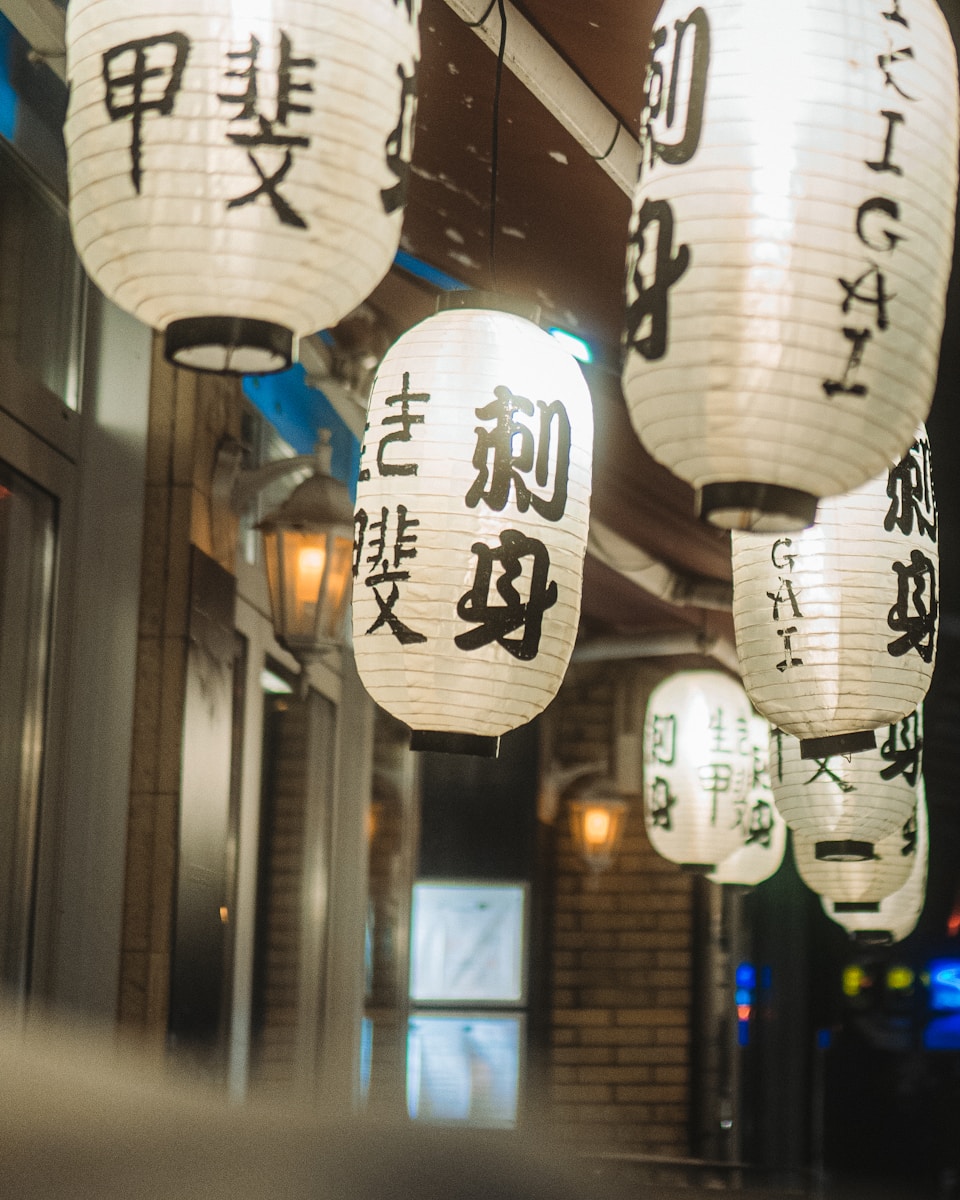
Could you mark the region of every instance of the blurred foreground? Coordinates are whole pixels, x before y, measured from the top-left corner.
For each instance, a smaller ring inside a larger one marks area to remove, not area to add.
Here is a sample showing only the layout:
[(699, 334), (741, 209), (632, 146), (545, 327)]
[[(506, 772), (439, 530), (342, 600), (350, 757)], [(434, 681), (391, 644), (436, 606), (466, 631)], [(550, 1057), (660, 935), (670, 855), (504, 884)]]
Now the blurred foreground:
[(778, 1200), (801, 1195), (814, 1200), (888, 1200), (956, 1194), (951, 1190), (905, 1189), (884, 1178), (816, 1178), (779, 1184), (742, 1172), (659, 1167), (653, 1160), (576, 1156), (541, 1133), (480, 1132), (409, 1124), (391, 1125), (314, 1106), (254, 1101), (231, 1107), (220, 1090), (183, 1076), (167, 1057), (148, 1057), (117, 1039), (32, 1021), (7, 1013), (0, 1022), (0, 1195), (11, 1200), (245, 1200), (262, 1197), (277, 1200), (501, 1200), (625, 1200), (680, 1200), (719, 1193), (748, 1200)]

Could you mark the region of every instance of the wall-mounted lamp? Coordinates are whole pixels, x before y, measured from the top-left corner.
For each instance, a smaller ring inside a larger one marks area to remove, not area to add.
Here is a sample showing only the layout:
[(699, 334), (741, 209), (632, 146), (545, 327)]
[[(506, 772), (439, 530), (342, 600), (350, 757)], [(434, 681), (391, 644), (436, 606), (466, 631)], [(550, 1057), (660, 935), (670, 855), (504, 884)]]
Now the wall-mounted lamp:
[(353, 505), (347, 486), (331, 475), (330, 431), (320, 429), (315, 454), (280, 460), (249, 471), (240, 471), (238, 448), (234, 443), (221, 449), (213, 490), (214, 500), (225, 500), (236, 513), (244, 512), (267, 484), (309, 466), (314, 472), (294, 489), (289, 497), (256, 525), (262, 536), (274, 628), (277, 639), (303, 665), (342, 642), (351, 583), (353, 535)]
[(569, 801), (570, 828), (575, 846), (593, 873), (605, 870), (610, 866), (623, 838), (628, 807), (625, 801), (611, 796), (595, 795)]

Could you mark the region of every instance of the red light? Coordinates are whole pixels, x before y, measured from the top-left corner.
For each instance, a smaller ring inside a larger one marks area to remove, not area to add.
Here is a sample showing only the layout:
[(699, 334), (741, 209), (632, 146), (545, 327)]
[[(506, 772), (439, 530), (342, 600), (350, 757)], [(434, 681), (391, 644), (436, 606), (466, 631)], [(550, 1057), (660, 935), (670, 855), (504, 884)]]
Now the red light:
[(739, 1021), (744, 1022), (748, 1021), (750, 1018), (752, 1010), (752, 1006), (748, 1004), (737, 1005), (737, 1016)]
[(947, 921), (947, 932), (950, 937), (956, 937), (960, 932), (960, 892), (958, 892), (954, 900), (952, 909)]

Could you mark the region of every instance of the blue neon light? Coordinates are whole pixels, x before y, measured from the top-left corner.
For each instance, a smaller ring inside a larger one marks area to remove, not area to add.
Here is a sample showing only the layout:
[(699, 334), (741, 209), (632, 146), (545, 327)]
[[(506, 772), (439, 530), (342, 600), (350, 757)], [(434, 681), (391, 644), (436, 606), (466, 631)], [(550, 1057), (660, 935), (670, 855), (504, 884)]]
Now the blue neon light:
[(932, 1010), (939, 1011), (960, 1010), (960, 960), (953, 958), (947, 959), (934, 959), (929, 966), (929, 1003)]
[(440, 290), (448, 291), (455, 290), (469, 290), (469, 285), (428, 264), (404, 251), (398, 250), (395, 256), (394, 265), (406, 272)]
[(923, 1047), (928, 1050), (942, 1050), (955, 1051), (960, 1050), (960, 1013), (936, 1018), (928, 1023), (923, 1034)]
[(743, 962), (737, 965), (735, 976), (736, 987), (753, 990), (756, 985), (756, 970), (753, 964), (748, 962)]
[(10, 81), (10, 71), (12, 51), (12, 38), (15, 30), (6, 17), (0, 14), (0, 135), (11, 142), (15, 139), (18, 113), (18, 97)]
[(579, 361), (588, 364), (593, 363), (593, 354), (590, 345), (582, 338), (560, 327), (550, 327), (547, 332), (573, 357)]

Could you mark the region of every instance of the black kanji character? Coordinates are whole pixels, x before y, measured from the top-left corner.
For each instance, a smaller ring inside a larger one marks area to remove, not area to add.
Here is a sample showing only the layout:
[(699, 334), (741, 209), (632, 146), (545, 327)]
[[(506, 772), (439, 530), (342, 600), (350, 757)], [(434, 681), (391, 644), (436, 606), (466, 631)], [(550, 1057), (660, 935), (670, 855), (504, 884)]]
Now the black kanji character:
[[(376, 564), (376, 569), (365, 577), (364, 584), (372, 589), (379, 610), (377, 617), (365, 633), (370, 635), (386, 625), (402, 645), (425, 643), (428, 637), (408, 626), (396, 615), (395, 608), (400, 596), (399, 584), (410, 579), (410, 571), (398, 569), (403, 560), (416, 558), (417, 535), (411, 531), (420, 525), (419, 520), (408, 516), (408, 509), (403, 505), (398, 505), (392, 555), (385, 553), (389, 526), (389, 509), (382, 507), (380, 520), (369, 524), (369, 529), (378, 533), (369, 542), (372, 552), (365, 561)], [(391, 585), (389, 594), (385, 599), (379, 590), (387, 584)]]
[(396, 68), (401, 84), (398, 122), (387, 138), (385, 145), (387, 167), (398, 181), (390, 187), (381, 190), (381, 199), (384, 211), (388, 215), (406, 206), (411, 169), (413, 141), (417, 100), (417, 66), (415, 62), (411, 73), (408, 77), (400, 63)]
[[(380, 439), (377, 451), (377, 468), (380, 476), (417, 476), (419, 463), (413, 462), (390, 463), (383, 460), (388, 446), (395, 443), (407, 443), (411, 441), (411, 430), (413, 426), (423, 424), (425, 419), (423, 413), (412, 413), (409, 406), (413, 403), (429, 403), (430, 393), (409, 391), (410, 373), (403, 372), (401, 392), (385, 397), (384, 404), (391, 408), (399, 406), (399, 412), (385, 416), (381, 422), (381, 426), (400, 426), (397, 430), (387, 434)], [(370, 478), (369, 468), (364, 468), (358, 477), (365, 480)]]
[(902, 828), (903, 843), (900, 852), (902, 857), (909, 857), (915, 854), (917, 850), (918, 832), (918, 822), (916, 809), (914, 809)]
[(675, 762), (676, 746), (676, 732), (677, 720), (676, 716), (671, 714), (662, 716), (654, 715), (652, 722), (652, 743), (651, 748), (654, 761), (667, 765), (671, 765)]
[[(260, 111), (258, 60), (261, 48), (259, 40), (252, 34), (247, 50), (228, 52), (228, 59), (246, 62), (246, 67), (226, 71), (227, 78), (242, 80), (244, 85), (240, 93), (218, 93), (221, 102), (240, 106), (231, 121), (256, 121), (256, 131), (227, 133), (228, 139), (236, 145), (247, 147), (247, 157), (261, 182), (249, 192), (228, 202), (227, 207), (233, 209), (253, 203), (261, 196), (266, 196), (281, 223), (307, 229), (307, 222), (277, 190), (293, 166), (293, 149), (309, 147), (310, 137), (287, 132), (286, 128), (291, 114), (309, 114), (314, 110), (311, 105), (296, 102), (292, 97), (295, 92), (312, 93), (313, 84), (295, 79), (293, 72), (316, 67), (316, 60), (308, 57), (293, 57), (290, 38), (281, 30), (275, 115), (271, 120)], [(272, 173), (265, 169), (254, 150), (283, 148), (283, 159)]]
[[(645, 109), (643, 127), (644, 152), (648, 152), (651, 163), (660, 160), (669, 165), (678, 165), (690, 161), (698, 149), (701, 136), (707, 80), (710, 58), (710, 26), (708, 17), (703, 7), (696, 7), (687, 18), (675, 21), (669, 84), (665, 87), (665, 71), (658, 57), (667, 42), (667, 28), (659, 27), (653, 31), (650, 66), (645, 86)], [(683, 42), (688, 30), (692, 30), (694, 38), (683, 128), (675, 140), (668, 142), (657, 140), (653, 125), (662, 116), (666, 131), (673, 133), (677, 114), (679, 81), (683, 59)]]
[[(675, 255), (673, 246), (674, 226), (673, 211), (668, 201), (645, 199), (631, 224), (627, 256), (627, 290), (626, 343), (648, 360), (661, 359), (667, 352), (669, 319), (668, 292), (686, 270), (690, 261), (690, 250), (686, 244), (679, 246)], [(657, 241), (653, 277), (647, 281), (642, 274), (647, 230), (655, 223), (657, 227)]]
[[(546, 520), (557, 521), (563, 517), (567, 498), (571, 441), (571, 425), (565, 408), (559, 400), (549, 404), (538, 400), (539, 426), (537, 435), (521, 420), (516, 419), (518, 412), (531, 418), (535, 411), (533, 402), (526, 397), (514, 394), (504, 384), (494, 387), (495, 400), (474, 412), (480, 420), (496, 422), (492, 430), (475, 427), (477, 441), (472, 460), (478, 476), (464, 496), (467, 507), (476, 507), (482, 498), (493, 511), (503, 511), (513, 488), (518, 512), (525, 512), (531, 507)], [(537, 486), (547, 487), (553, 467), (553, 493), (546, 499), (533, 493), (522, 476), (533, 470)]]
[(887, 645), (887, 652), (893, 657), (901, 657), (914, 648), (924, 662), (931, 663), (934, 653), (938, 611), (935, 568), (931, 558), (914, 548), (909, 563), (892, 562), (891, 567), (897, 577), (897, 600), (888, 612), (888, 625), (891, 630), (903, 635)]
[[(478, 541), (471, 548), (478, 561), (474, 586), (458, 600), (457, 613), (464, 621), (479, 622), (477, 627), (454, 637), (455, 644), (464, 651), (476, 649), (495, 641), (514, 657), (524, 661), (532, 660), (538, 654), (544, 613), (556, 603), (558, 595), (557, 583), (548, 579), (550, 563), (548, 550), (544, 543), (512, 528), (500, 533), (500, 550), (495, 550)], [(522, 573), (522, 561), (525, 557), (533, 560), (526, 602), (513, 583)], [(494, 561), (501, 562), (502, 573), (496, 584), (497, 591), (505, 603), (499, 606), (491, 604), (489, 595)], [(520, 629), (524, 630), (520, 639), (507, 636)]]
[(901, 460), (889, 470), (886, 492), (891, 501), (883, 522), (884, 529), (890, 533), (896, 527), (906, 536), (912, 535), (915, 521), (918, 534), (929, 536), (936, 541), (937, 533), (937, 514), (933, 491), (929, 444), (925, 441), (915, 440)]
[[(172, 113), (175, 99), (180, 87), (190, 48), (189, 40), (183, 32), (176, 32), (130, 41), (112, 48), (103, 54), (102, 73), (105, 85), (105, 105), (112, 121), (131, 117), (131, 179), (137, 194), (141, 189), (142, 122), (146, 113), (153, 112), (165, 117)], [(149, 52), (161, 48), (172, 52), (172, 58), (152, 66), (148, 65)], [(121, 65), (116, 61), (129, 53), (133, 56), (129, 72), (113, 75), (112, 68)], [(129, 89), (129, 100), (121, 101), (119, 94)], [(154, 93), (151, 80), (160, 85)]]
[(849, 793), (857, 790), (854, 784), (842, 778), (830, 767), (828, 758), (814, 760), (818, 769), (806, 782), (806, 786), (825, 776), (828, 781), (835, 784), (842, 793)]
[(902, 775), (911, 786), (915, 785), (919, 774), (923, 745), (923, 740), (919, 722), (919, 713), (916, 711), (905, 718), (889, 726), (889, 734), (880, 751), (882, 759), (889, 764), (880, 771), (881, 778), (889, 780)]
[(894, 50), (887, 54), (881, 54), (877, 56), (877, 62), (884, 76), (884, 86), (892, 87), (901, 97), (907, 100), (914, 101), (917, 97), (911, 96), (902, 89), (895, 80), (891, 69), (897, 62), (914, 59), (914, 53), (912, 47), (905, 47), (898, 50)]
[(734, 771), (729, 763), (709, 763), (698, 767), (698, 775), (701, 785), (706, 793), (712, 797), (711, 824), (716, 824), (718, 812), (718, 798), (730, 790)]
[(745, 841), (745, 845), (760, 845), (766, 848), (770, 848), (774, 823), (773, 806), (765, 800), (758, 798), (751, 809), (750, 818)]
[(650, 807), (650, 817), (652, 825), (669, 831), (673, 829), (671, 811), (677, 802), (677, 797), (670, 792), (668, 781), (660, 777), (656, 777), (651, 788)]

